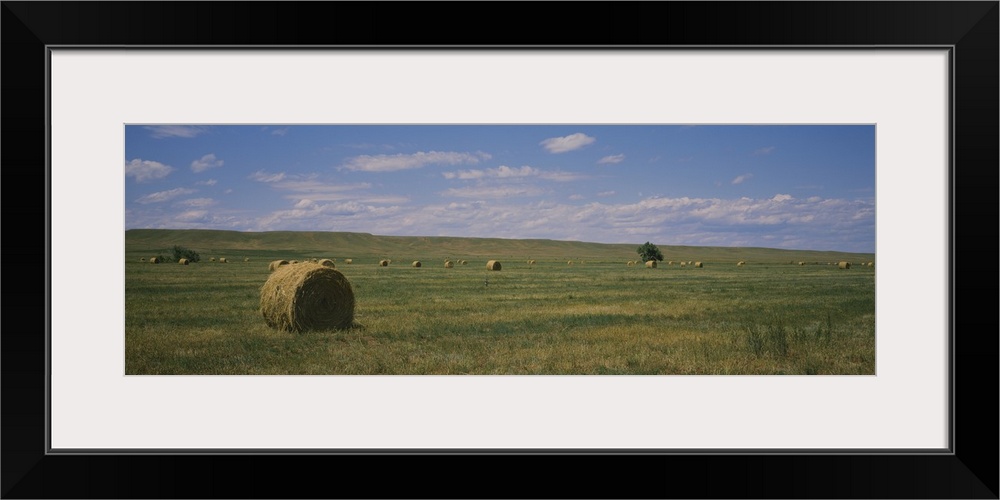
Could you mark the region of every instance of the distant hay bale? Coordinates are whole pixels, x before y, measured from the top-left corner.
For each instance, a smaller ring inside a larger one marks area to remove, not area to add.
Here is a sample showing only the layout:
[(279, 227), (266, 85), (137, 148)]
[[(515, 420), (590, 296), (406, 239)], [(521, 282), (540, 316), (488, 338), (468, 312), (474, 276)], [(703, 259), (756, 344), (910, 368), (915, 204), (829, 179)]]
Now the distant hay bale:
[(673, 265), (674, 263), (674, 261), (668, 261), (668, 265)]
[(250, 259), (248, 258), (244, 258), (244, 262), (250, 262)]
[(798, 263), (799, 266), (804, 266), (805, 264), (805, 263), (801, 261), (799, 262)]
[(686, 267), (687, 264), (683, 261), (682, 260), (679, 264), (680, 267)]
[(279, 268), (279, 267), (289, 265), (289, 261), (285, 260), (277, 260), (270, 262), (268, 271), (273, 272)]
[(311, 262), (316, 263), (318, 263), (318, 259), (317, 258), (313, 258), (312, 257)]
[(343, 261), (347, 264), (352, 264), (353, 260), (351, 259), (346, 259)]
[(694, 263), (694, 267), (699, 268), (703, 268), (703, 263), (699, 261)]
[(138, 260), (141, 262), (145, 262), (145, 258), (143, 257), (142, 257)]
[(571, 260), (566, 263), (569, 265), (573, 265), (573, 261)]
[(379, 261), (379, 266), (382, 267), (387, 267), (389, 263), (389, 261), (384, 259)]
[(627, 266), (634, 266), (635, 262), (633, 261), (627, 261)]
[(454, 263), (450, 261), (446, 261), (444, 264), (444, 267), (447, 268), (452, 268), (454, 267)]
[(160, 263), (160, 259), (156, 257), (151, 257), (153, 258), (150, 258), (149, 262), (153, 264), (157, 264)]
[(422, 265), (420, 261), (413, 261), (411, 265), (412, 267), (416, 268), (420, 268)]
[(467, 265), (467, 261), (466, 260), (462, 260), (460, 261), (461, 265)]
[(180, 258), (178, 262), (179, 264), (184, 265), (189, 265), (189, 259), (185, 258)]
[(289, 264), (297, 264), (300, 262), (297, 260), (293, 260), (289, 261)]
[(270, 276), (261, 289), (260, 309), (265, 321), (270, 327), (286, 331), (298, 332), (312, 330), (342, 329), (351, 327), (354, 319), (355, 299), (351, 284), (343, 274), (332, 268), (309, 262), (296, 266), (282, 266)]
[(331, 259), (323, 259), (318, 261), (318, 264), (323, 266), (332, 268), (336, 268), (335, 262)]
[(486, 266), (487, 270), (494, 271), (500, 271), (501, 269), (501, 263), (495, 260), (491, 260), (487, 262)]
[(216, 258), (215, 257), (211, 257), (210, 260), (210, 262), (215, 262), (216, 260)]
[(851, 267), (851, 262), (842, 261), (838, 263), (839, 270), (840, 269), (850, 269)]
[(867, 267), (873, 267), (873, 262), (868, 262), (867, 265)]
[(737, 264), (737, 266), (741, 267), (745, 265), (745, 261), (739, 261)]
[(228, 262), (226, 258), (219, 258), (219, 262), (222, 263), (226, 263)]
[(654, 260), (649, 260), (651, 261), (647, 261), (646, 264), (645, 264), (647, 268), (656, 268), (657, 266), (657, 262)]

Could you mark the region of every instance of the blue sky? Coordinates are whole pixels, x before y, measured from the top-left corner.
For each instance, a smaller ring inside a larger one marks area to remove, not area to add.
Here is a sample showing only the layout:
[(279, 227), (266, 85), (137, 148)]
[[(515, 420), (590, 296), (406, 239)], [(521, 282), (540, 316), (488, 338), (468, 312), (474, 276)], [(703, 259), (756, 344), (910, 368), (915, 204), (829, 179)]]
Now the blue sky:
[(383, 235), (536, 238), (613, 243), (771, 248), (875, 252), (875, 127), (871, 125), (325, 125), (129, 125), (125, 127), (125, 227), (132, 228), (191, 228), (248, 231), (349, 231)]

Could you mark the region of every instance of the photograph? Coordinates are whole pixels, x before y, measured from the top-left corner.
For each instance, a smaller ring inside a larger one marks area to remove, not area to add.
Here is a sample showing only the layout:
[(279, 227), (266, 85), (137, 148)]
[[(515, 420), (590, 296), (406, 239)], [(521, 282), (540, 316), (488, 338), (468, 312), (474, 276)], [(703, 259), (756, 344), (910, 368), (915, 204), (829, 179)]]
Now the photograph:
[(176, 125), (124, 125), (125, 229), (125, 373), (133, 375), (875, 375), (876, 125), (587, 125)]
[(7, 185), (8, 327), (2, 336), (3, 428), (0, 498), (998, 498), (996, 314), (977, 304), (990, 295), (997, 199), (1000, 3), (986, 2), (699, 2), (508, 4), (487, 10), (464, 4), (345, 2), (2, 2), (4, 162)]

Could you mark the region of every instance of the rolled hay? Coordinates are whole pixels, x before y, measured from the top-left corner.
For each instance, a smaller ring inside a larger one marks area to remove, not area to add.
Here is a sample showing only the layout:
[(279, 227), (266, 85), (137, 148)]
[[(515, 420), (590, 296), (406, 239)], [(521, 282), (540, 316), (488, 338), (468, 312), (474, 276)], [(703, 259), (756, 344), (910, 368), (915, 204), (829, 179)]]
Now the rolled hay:
[(573, 265), (573, 261), (571, 260), (567, 262), (567, 265)]
[(276, 261), (272, 261), (269, 265), (269, 272), (273, 272), (282, 266), (286, 266), (290, 264), (289, 261), (285, 260), (274, 260)]
[(668, 261), (668, 265), (672, 265), (675, 263), (672, 261)]
[(454, 267), (454, 263), (450, 261), (446, 261), (444, 264), (444, 267), (447, 268), (452, 268)]
[(215, 262), (216, 260), (216, 258), (215, 257), (211, 257), (210, 260), (210, 262)]
[(179, 259), (178, 263), (182, 265), (189, 265), (190, 260), (186, 258), (182, 258), (180, 259)]
[(219, 262), (222, 263), (226, 263), (228, 262), (226, 258), (219, 258)]
[(411, 265), (412, 267), (416, 268), (420, 268), (422, 265), (420, 261), (413, 261)]
[(798, 265), (800, 266), (804, 266), (805, 264), (805, 263), (800, 261), (799, 263), (798, 261)]
[(873, 267), (873, 262), (868, 262), (867, 265), (867, 267)]
[(737, 266), (741, 267), (745, 265), (745, 261), (739, 261), (737, 264)]
[(460, 261), (461, 265), (467, 265), (467, 261), (466, 260), (462, 260)]
[(840, 269), (850, 269), (851, 267), (851, 262), (842, 261), (838, 263), (839, 270)]
[(627, 261), (627, 266), (634, 266), (635, 263), (632, 261)]
[(248, 258), (244, 258), (244, 262), (250, 262), (250, 259)]
[(486, 266), (487, 270), (494, 271), (500, 271), (501, 269), (501, 263), (495, 260), (491, 260), (487, 262)]
[(679, 264), (680, 267), (686, 267), (686, 263), (682, 261)]
[(645, 263), (645, 266), (648, 268), (656, 268), (657, 266), (657, 262), (654, 260), (650, 260)]
[(270, 276), (261, 289), (260, 309), (265, 321), (270, 327), (286, 331), (299, 332), (310, 330), (344, 329), (352, 326), (354, 318), (355, 298), (351, 284), (343, 274), (335, 269), (310, 262), (305, 262), (296, 266), (282, 266)]
[(157, 264), (160, 263), (160, 259), (156, 257), (151, 257), (153, 258), (150, 258), (149, 262), (153, 264)]
[(382, 267), (387, 267), (389, 263), (389, 261), (384, 259), (379, 261), (379, 266)]
[(297, 264), (300, 262), (297, 260), (292, 260), (288, 263), (291, 264)]
[(146, 259), (143, 257), (142, 257), (138, 260), (141, 262), (145, 262)]
[(352, 264), (353, 260), (351, 259), (346, 259), (343, 261), (347, 264)]
[(323, 266), (332, 268), (336, 268), (335, 262), (331, 259), (323, 259), (318, 261), (318, 264)]
[(703, 263), (699, 261), (694, 263), (694, 267), (699, 268), (703, 268)]

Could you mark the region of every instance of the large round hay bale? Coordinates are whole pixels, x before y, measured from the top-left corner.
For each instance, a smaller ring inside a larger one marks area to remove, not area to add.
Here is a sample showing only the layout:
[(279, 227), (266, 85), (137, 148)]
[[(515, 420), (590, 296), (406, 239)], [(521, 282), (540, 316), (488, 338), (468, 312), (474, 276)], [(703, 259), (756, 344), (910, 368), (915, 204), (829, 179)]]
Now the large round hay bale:
[(384, 259), (379, 261), (379, 266), (382, 267), (387, 267), (389, 263), (389, 261)]
[(571, 260), (567, 262), (567, 265), (573, 265), (573, 261)]
[(487, 270), (493, 271), (497, 271), (501, 270), (501, 266), (502, 267), (500, 262), (495, 260), (491, 260), (487, 262), (486, 266)]
[(318, 264), (323, 266), (332, 268), (336, 268), (335, 262), (331, 259), (323, 259), (318, 261)]
[(344, 275), (335, 269), (314, 263), (306, 262), (295, 266), (282, 266), (271, 275), (262, 287), (260, 304), (261, 312), (268, 326), (282, 330), (297, 332), (311, 330), (323, 330), (349, 328), (353, 323), (355, 306), (355, 297), (350, 283)]
[(635, 263), (632, 261), (627, 261), (627, 264), (625, 265), (632, 267), (630, 266), (634, 266)]
[(145, 262), (146, 259), (143, 257), (142, 257), (138, 260), (141, 262)]
[(351, 259), (346, 259), (343, 261), (347, 264), (352, 264), (353, 260)]
[(412, 267), (416, 268), (420, 268), (422, 265), (423, 264), (419, 261), (413, 261), (411, 265)]
[(694, 267), (699, 268), (703, 268), (703, 263), (699, 261), (694, 263)]
[(805, 264), (805, 263), (801, 261), (799, 262), (798, 263), (799, 266), (804, 266)]
[(274, 260), (276, 261), (272, 261), (269, 265), (269, 272), (273, 272), (279, 268), (279, 267), (289, 265), (289, 261), (285, 260)]
[(467, 265), (468, 262), (466, 260), (462, 260), (460, 261), (461, 265)]
[(839, 270), (840, 269), (850, 269), (851, 266), (850, 262), (842, 261), (838, 263)]
[(737, 264), (737, 266), (741, 267), (745, 265), (745, 262), (743, 261), (739, 261)]
[(448, 261), (444, 263), (444, 267), (447, 268), (453, 268), (454, 266), (453, 262), (449, 261)]
[(210, 260), (210, 262), (215, 262), (216, 260), (216, 258), (215, 257), (211, 257)]
[(219, 258), (219, 262), (222, 263), (226, 263), (228, 262), (226, 258)]
[(153, 264), (157, 264), (160, 263), (160, 259), (156, 257), (151, 257), (153, 258), (150, 258), (149, 262)]
[(186, 258), (180, 258), (178, 262), (179, 264), (184, 265), (189, 265), (190, 260)]
[(657, 266), (657, 262), (654, 260), (649, 260), (651, 261), (647, 261), (646, 264), (645, 264), (647, 268), (656, 268)]

